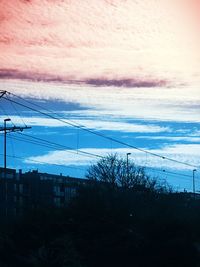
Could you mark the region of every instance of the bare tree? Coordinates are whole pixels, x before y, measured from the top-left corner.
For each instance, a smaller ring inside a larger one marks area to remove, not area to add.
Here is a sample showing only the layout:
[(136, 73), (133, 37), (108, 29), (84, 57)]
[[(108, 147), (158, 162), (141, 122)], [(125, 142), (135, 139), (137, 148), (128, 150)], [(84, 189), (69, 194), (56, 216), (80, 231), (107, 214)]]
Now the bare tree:
[(136, 166), (133, 161), (130, 160), (128, 166), (126, 159), (120, 157), (116, 154), (111, 154), (101, 159), (95, 164), (90, 167), (86, 175), (87, 178), (94, 181), (98, 181), (108, 183), (114, 186), (118, 186), (124, 188), (131, 188), (155, 190), (158, 186), (157, 179), (153, 178), (146, 174), (145, 169), (141, 167)]

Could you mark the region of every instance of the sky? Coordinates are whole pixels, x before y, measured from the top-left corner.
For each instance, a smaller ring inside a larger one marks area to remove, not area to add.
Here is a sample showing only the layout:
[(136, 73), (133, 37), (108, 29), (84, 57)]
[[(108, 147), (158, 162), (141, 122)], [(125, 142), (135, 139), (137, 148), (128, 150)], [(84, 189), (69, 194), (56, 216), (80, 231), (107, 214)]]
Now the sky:
[[(189, 163), (198, 167), (200, 163), (199, 153), (200, 143), (200, 77), (199, 73), (200, 61), (199, 46), (200, 2), (195, 0), (77, 0), (0, 0), (0, 90), (7, 90), (33, 103), (38, 104), (55, 112), (67, 121), (71, 121), (102, 134), (130, 144), (148, 151)], [(72, 148), (74, 153), (64, 150), (23, 143), (18, 133), (9, 134), (8, 147), (10, 167), (29, 169), (37, 168), (42, 171), (67, 174), (82, 177), (87, 166), (95, 162), (96, 158), (83, 156), (78, 153), (79, 149), (99, 155), (116, 152), (123, 156), (131, 152), (130, 160), (140, 165), (153, 168), (152, 172), (171, 183), (177, 188), (190, 190), (192, 185), (190, 177), (194, 168), (160, 159), (97, 136), (34, 112), (0, 98), (0, 116), (2, 123), (5, 116), (10, 116), (14, 125), (30, 125), (32, 130), (26, 130), (27, 134), (49, 140)], [(167, 175), (162, 173), (163, 169), (189, 176)], [(68, 169), (60, 166), (43, 164), (44, 162), (68, 166)], [(11, 96), (14, 101), (24, 101)], [(2, 150), (3, 153), (3, 136), (1, 135)]]

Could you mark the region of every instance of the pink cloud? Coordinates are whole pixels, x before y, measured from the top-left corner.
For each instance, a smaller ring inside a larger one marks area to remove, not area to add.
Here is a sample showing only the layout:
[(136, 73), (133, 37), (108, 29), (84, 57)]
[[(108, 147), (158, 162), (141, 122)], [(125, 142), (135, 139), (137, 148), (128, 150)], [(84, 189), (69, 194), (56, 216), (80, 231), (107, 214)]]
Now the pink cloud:
[(163, 84), (163, 81), (172, 81), (189, 82), (195, 78), (197, 67), (195, 60), (197, 54), (193, 53), (194, 49), (191, 39), (189, 27), (186, 26), (186, 22), (178, 4), (179, 0), (174, 1), (170, 0), (145, 0), (141, 1), (131, 0), (87, 0), (81, 1), (59, 0), (32, 0), (28, 1), (22, 0), (0, 0), (0, 66), (4, 72), (0, 76), (4, 78), (7, 69), (7, 76), (25, 79), (29, 78), (49, 80), (53, 79), (64, 80), (83, 81), (93, 84), (124, 84), (132, 86)]
[(45, 73), (41, 73), (25, 72), (12, 69), (0, 69), (0, 79), (18, 79), (32, 81), (56, 82), (62, 83), (75, 84), (83, 84), (100, 87), (103, 86), (129, 87), (160, 87), (165, 86), (170, 84), (166, 81), (162, 80), (157, 80), (149, 78), (143, 80), (138, 78), (130, 79), (122, 79), (124, 78), (116, 79), (107, 79), (103, 77), (102, 78), (94, 79), (94, 78), (79, 80), (77, 78), (71, 77), (62, 76), (58, 75), (54, 75)]

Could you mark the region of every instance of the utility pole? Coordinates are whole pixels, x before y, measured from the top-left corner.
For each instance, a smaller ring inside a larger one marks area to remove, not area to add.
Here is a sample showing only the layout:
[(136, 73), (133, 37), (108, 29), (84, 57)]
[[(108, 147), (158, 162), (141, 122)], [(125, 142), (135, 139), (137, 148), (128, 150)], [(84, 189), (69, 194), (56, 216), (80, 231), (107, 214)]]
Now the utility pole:
[(126, 154), (127, 158), (127, 167), (126, 165), (127, 169), (127, 180), (129, 177), (129, 156), (132, 154), (130, 152)]
[(5, 119), (4, 120), (4, 176), (6, 176), (6, 171), (7, 165), (6, 158), (7, 144), (7, 138), (6, 138), (7, 136), (6, 123), (12, 120), (9, 118)]
[[(5, 214), (7, 218), (8, 210), (8, 192), (7, 175), (7, 142), (7, 133), (21, 131), (25, 130), (23, 129), (28, 129), (32, 127), (26, 127), (28, 126), (22, 127), (17, 127), (15, 126), (11, 127), (7, 127), (7, 122), (10, 122), (11, 120), (10, 118), (6, 118), (5, 120), (4, 118), (4, 127), (2, 128), (0, 128), (0, 132), (4, 131), (4, 170), (5, 188)], [(0, 99), (1, 97), (2, 95), (0, 95)], [(0, 93), (1, 94), (1, 91)]]
[(196, 197), (195, 184), (195, 172), (198, 170), (194, 169), (193, 170), (193, 188), (194, 200)]
[(9, 118), (5, 119), (4, 120), (4, 176), (5, 182), (4, 180), (5, 184), (5, 200), (6, 204), (5, 209), (5, 214), (7, 218), (8, 210), (7, 204), (8, 198), (8, 188), (6, 173), (6, 152), (7, 148), (6, 147), (7, 143), (6, 136), (7, 136), (6, 123), (12, 120)]
[(21, 131), (21, 132), (26, 129), (28, 129), (32, 128), (27, 126), (23, 127), (19, 127), (15, 126), (11, 127), (7, 127), (7, 122), (11, 121), (11, 119), (10, 118), (6, 118), (5, 120), (4, 118), (4, 127), (2, 128), (0, 128), (0, 132), (4, 131), (4, 176), (6, 177), (7, 161), (7, 133)]

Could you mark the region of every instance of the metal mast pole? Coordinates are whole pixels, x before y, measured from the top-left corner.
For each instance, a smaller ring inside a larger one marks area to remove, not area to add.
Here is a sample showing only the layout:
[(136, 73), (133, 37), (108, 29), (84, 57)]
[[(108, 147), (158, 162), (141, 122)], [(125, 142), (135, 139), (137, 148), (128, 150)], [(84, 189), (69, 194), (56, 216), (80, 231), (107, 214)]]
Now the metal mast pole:
[(7, 143), (6, 137), (7, 135), (7, 131), (6, 124), (9, 120), (10, 121), (12, 120), (8, 118), (6, 119), (4, 119), (4, 175), (6, 176), (7, 163), (6, 161), (7, 149), (7, 145), (6, 147)]
[(5, 119), (4, 120), (4, 127), (0, 128), (0, 132), (4, 132), (4, 174), (6, 174), (7, 164), (7, 133), (21, 131), (21, 132), (26, 129), (28, 129), (32, 128), (27, 126), (23, 127), (19, 127), (15, 126), (11, 127), (7, 127), (7, 122), (12, 120), (9, 118)]
[(195, 172), (198, 170), (194, 169), (193, 172), (193, 188), (194, 200), (196, 196), (195, 183)]
[(127, 158), (127, 181), (128, 183), (129, 173), (129, 155), (131, 155), (131, 153), (128, 153), (126, 154)]
[(7, 217), (8, 209), (7, 205), (8, 195), (8, 188), (6, 176), (7, 176), (7, 167), (6, 160), (7, 148), (6, 150), (7, 146), (6, 148), (7, 141), (6, 138), (7, 134), (7, 130), (6, 123), (9, 121), (11, 121), (10, 118), (6, 118), (8, 119), (4, 119), (4, 171), (5, 187), (5, 199), (6, 203), (5, 212), (6, 217)]

